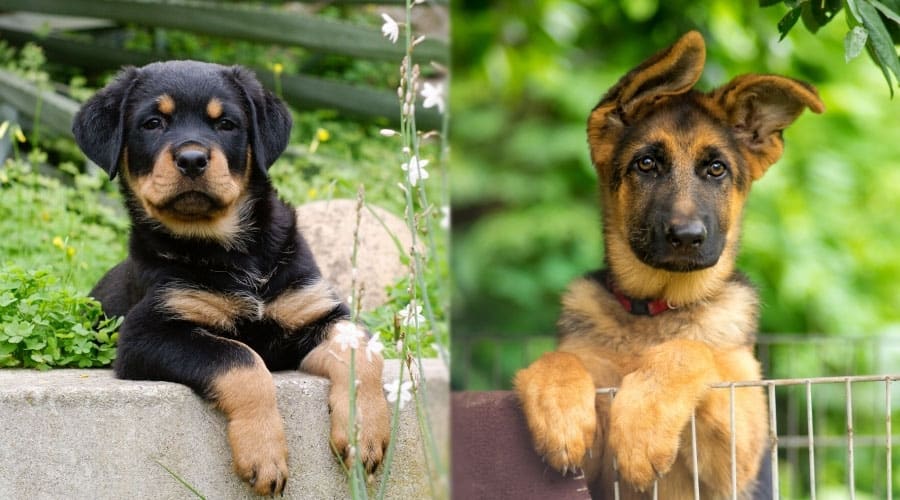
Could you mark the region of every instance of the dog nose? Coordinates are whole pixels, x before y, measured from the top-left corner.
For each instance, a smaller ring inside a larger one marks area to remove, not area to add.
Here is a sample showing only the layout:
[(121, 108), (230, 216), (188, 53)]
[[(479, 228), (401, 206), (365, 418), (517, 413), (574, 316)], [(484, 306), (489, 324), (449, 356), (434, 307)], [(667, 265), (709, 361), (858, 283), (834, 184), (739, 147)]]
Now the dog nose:
[(666, 234), (667, 241), (675, 248), (684, 247), (699, 247), (705, 240), (707, 236), (707, 230), (704, 224), (699, 220), (694, 220), (683, 224), (676, 224), (669, 227)]
[(192, 148), (179, 151), (176, 155), (176, 165), (181, 173), (193, 179), (203, 174), (208, 165), (209, 158), (207, 152)]

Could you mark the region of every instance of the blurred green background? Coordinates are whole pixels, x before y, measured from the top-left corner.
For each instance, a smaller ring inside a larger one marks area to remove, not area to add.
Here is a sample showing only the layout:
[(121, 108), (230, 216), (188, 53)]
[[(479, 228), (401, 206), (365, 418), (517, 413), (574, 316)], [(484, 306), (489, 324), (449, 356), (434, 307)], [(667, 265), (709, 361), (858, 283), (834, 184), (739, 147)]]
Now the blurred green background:
[[(545, 0), (481, 2), (455, 1), (453, 44), (453, 266), (456, 282), (453, 311), (456, 387), (505, 387), (513, 371), (523, 364), (523, 344), (529, 344), (524, 362), (553, 346), (553, 341), (530, 337), (553, 335), (560, 293), (573, 278), (603, 263), (594, 171), (589, 161), (585, 132), (586, 115), (604, 93), (623, 73), (691, 28), (700, 30), (708, 44), (707, 66), (699, 86), (707, 90), (747, 72), (786, 74), (815, 84), (827, 106), (824, 116), (806, 112), (786, 133), (786, 155), (754, 186), (746, 209), (740, 266), (759, 287), (763, 301), (761, 332), (839, 335), (882, 335), (900, 331), (900, 106), (893, 98), (880, 71), (865, 54), (844, 63), (845, 19), (838, 18), (815, 35), (796, 28), (780, 43), (777, 24), (788, 9), (781, 5), (761, 9), (757, 2)], [(506, 344), (500, 357), (481, 352), (477, 338), (524, 339)]]
[[(762, 8), (757, 1), (557, 0), (453, 1), (452, 139), (453, 270), (455, 282), (452, 312), (453, 351), (452, 382), (455, 390), (509, 389), (513, 373), (554, 347), (560, 294), (571, 280), (602, 265), (602, 247), (595, 174), (589, 160), (585, 131), (588, 112), (624, 73), (692, 28), (701, 31), (708, 44), (707, 66), (698, 87), (707, 91), (742, 73), (777, 73), (808, 81), (816, 86), (828, 109), (822, 116), (806, 112), (785, 133), (786, 155), (754, 186), (747, 204), (739, 266), (759, 288), (762, 300), (760, 356), (767, 379), (898, 372), (900, 357), (900, 98), (892, 97), (881, 71), (865, 53), (845, 63), (846, 11), (814, 35), (799, 24), (781, 42), (777, 23), (790, 10), (783, 4)], [(884, 466), (885, 383), (854, 387), (856, 433), (869, 436), (865, 446), (856, 441), (857, 498), (885, 498), (885, 475), (900, 475), (898, 465)], [(846, 398), (843, 385), (813, 388), (816, 418), (819, 495), (847, 499)], [(777, 390), (782, 483), (784, 498), (809, 498), (804, 389), (800, 386)], [(896, 382), (887, 389), (900, 401)], [(896, 403), (888, 411), (900, 417)]]

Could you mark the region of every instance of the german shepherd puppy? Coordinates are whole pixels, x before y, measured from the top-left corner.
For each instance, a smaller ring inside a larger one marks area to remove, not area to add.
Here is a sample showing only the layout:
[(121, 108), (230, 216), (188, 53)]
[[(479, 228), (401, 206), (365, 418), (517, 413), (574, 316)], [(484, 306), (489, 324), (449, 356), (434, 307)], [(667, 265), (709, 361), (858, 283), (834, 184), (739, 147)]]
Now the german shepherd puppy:
[[(331, 443), (345, 459), (349, 456), (350, 402), (349, 350), (337, 345), (336, 336), (349, 335), (365, 346), (364, 333), (350, 321), (349, 309), (323, 279), (308, 246), (298, 230), (294, 209), (279, 199), (268, 178), (268, 170), (287, 145), (292, 122), (289, 110), (246, 69), (192, 61), (169, 61), (121, 71), (116, 80), (89, 99), (75, 117), (72, 131), (85, 154), (113, 177), (120, 173), (120, 186), (132, 223), (128, 258), (108, 272), (91, 292), (107, 315), (124, 315), (114, 369), (119, 378), (170, 381), (185, 384), (225, 413), (235, 472), (260, 495), (281, 494), (288, 478), (287, 446), (270, 371), (298, 369), (330, 379)], [(357, 356), (359, 456), (370, 472), (380, 463), (389, 438), (389, 412), (381, 386), (382, 364), (381, 356)]]
[[(693, 498), (693, 470), (690, 419), (696, 413), (698, 473), (702, 498), (722, 498), (732, 493), (729, 391), (708, 387), (715, 382), (761, 379), (760, 366), (753, 354), (759, 302), (754, 289), (734, 268), (742, 209), (751, 186), (783, 153), (782, 131), (807, 108), (819, 114), (824, 108), (814, 88), (806, 83), (775, 75), (743, 75), (708, 93), (693, 90), (705, 63), (705, 44), (698, 32), (689, 32), (674, 44), (636, 67), (612, 87), (590, 114), (587, 131), (592, 161), (599, 177), (607, 268), (572, 282), (563, 299), (563, 311), (559, 323), (559, 347), (516, 375), (515, 384), (537, 452), (553, 467), (562, 471), (583, 468), (595, 498), (612, 497), (617, 465), (622, 498), (645, 498), (657, 478), (660, 499)], [(750, 498), (767, 442), (767, 407), (762, 388), (740, 388), (735, 391), (736, 485), (740, 498)], [(619, 387), (614, 399), (595, 393), (601, 387)]]

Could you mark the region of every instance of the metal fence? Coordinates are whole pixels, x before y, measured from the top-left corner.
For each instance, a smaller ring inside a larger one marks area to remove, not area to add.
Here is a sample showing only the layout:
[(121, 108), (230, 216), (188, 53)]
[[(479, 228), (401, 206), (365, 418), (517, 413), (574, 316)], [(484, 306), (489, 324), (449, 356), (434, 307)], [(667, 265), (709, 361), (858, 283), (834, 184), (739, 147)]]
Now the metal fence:
[[(867, 497), (892, 499), (894, 490), (893, 477), (894, 469), (893, 456), (892, 415), (893, 409), (892, 383), (900, 379), (899, 375), (854, 376), (731, 382), (712, 384), (712, 389), (729, 391), (731, 425), (730, 434), (731, 497), (736, 500), (739, 496), (737, 481), (736, 437), (740, 431), (735, 425), (735, 389), (745, 387), (764, 387), (768, 396), (769, 426), (770, 470), (760, 474), (770, 473), (773, 499), (787, 497), (817, 499), (817, 486), (821, 480), (821, 467), (817, 469), (816, 464), (829, 460), (827, 450), (837, 448), (844, 450), (845, 498), (855, 500), (859, 492)], [(816, 415), (812, 388), (829, 384), (842, 386), (846, 410), (844, 416), (846, 425), (842, 435), (817, 434)], [(883, 433), (873, 434), (870, 428), (867, 434), (857, 435), (857, 429), (854, 425), (854, 409), (853, 386), (863, 383), (877, 383), (883, 386)], [(805, 420), (807, 432), (803, 435), (779, 435), (776, 388), (801, 387), (805, 393)], [(870, 478), (863, 484), (857, 485), (856, 455), (858, 446), (882, 455), (884, 476), (881, 481), (874, 481)], [(693, 414), (690, 421), (694, 498), (700, 500), (700, 480), (698, 474), (697, 422)], [(803, 448), (807, 452), (806, 465), (795, 458), (782, 463), (780, 455), (795, 456)], [(602, 388), (597, 391), (598, 395), (608, 394), (612, 400), (616, 392), (616, 388)], [(618, 500), (621, 487), (617, 479), (610, 493)], [(658, 498), (657, 483), (653, 487), (653, 500)], [(836, 492), (832, 480), (830, 493), (832, 498)], [(781, 480), (782, 471), (787, 472), (788, 480)], [(782, 486), (787, 490), (782, 494)]]
[[(759, 381), (737, 381), (714, 384), (713, 389), (729, 391), (733, 407), (734, 389), (744, 387), (762, 387), (767, 393), (769, 412), (771, 468), (761, 473), (770, 475), (774, 498), (863, 498), (892, 499), (896, 493), (900, 498), (900, 480), (894, 481), (893, 476), (900, 473), (900, 464), (893, 449), (900, 441), (900, 436), (893, 436), (892, 416), (900, 410), (900, 394), (896, 394), (900, 377), (900, 336), (875, 337), (788, 335), (760, 336), (757, 352), (767, 379)], [(552, 340), (545, 338), (529, 348), (532, 339), (478, 339), (470, 342), (457, 336), (453, 363), (456, 385), (471, 382), (481, 366), (480, 379), (496, 385), (488, 388), (507, 388), (511, 372), (528, 365), (543, 352), (552, 349)], [(695, 478), (695, 498), (700, 498), (699, 478)], [(614, 397), (615, 389), (608, 388), (597, 391)], [(696, 453), (696, 434), (692, 433), (692, 445)], [(733, 478), (733, 497), (737, 499), (736, 482)], [(736, 471), (732, 446), (732, 475)], [(731, 436), (742, 431), (732, 427)], [(691, 427), (696, 433), (696, 423), (692, 418)], [(608, 493), (617, 499), (617, 490)]]

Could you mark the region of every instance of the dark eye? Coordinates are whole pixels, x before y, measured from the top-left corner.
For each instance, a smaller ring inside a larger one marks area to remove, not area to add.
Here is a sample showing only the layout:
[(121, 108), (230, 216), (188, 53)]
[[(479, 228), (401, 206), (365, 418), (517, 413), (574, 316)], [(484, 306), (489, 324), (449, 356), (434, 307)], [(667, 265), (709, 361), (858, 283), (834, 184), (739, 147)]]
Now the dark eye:
[(636, 168), (640, 171), (644, 173), (649, 173), (654, 171), (657, 167), (657, 162), (653, 157), (649, 156), (643, 156), (636, 160), (634, 164)]
[(154, 130), (159, 129), (163, 127), (163, 121), (159, 118), (155, 117), (147, 120), (141, 124), (141, 127), (146, 130)]
[(719, 161), (713, 161), (707, 168), (707, 175), (714, 178), (720, 178), (725, 174), (727, 170), (727, 166), (723, 162)]
[(218, 120), (215, 124), (215, 129), (223, 131), (231, 131), (237, 129), (237, 124), (234, 122), (226, 118)]

